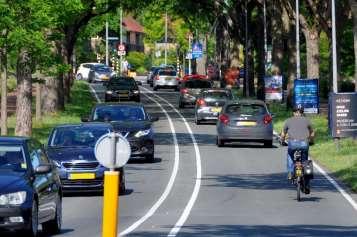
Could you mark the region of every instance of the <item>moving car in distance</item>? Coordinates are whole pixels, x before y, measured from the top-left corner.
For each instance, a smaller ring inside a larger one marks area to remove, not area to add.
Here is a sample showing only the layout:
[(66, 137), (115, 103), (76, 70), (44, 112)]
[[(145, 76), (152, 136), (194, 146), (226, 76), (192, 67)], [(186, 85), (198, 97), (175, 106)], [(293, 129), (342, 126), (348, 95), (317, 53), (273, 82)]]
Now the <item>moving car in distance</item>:
[[(94, 148), (97, 141), (100, 137), (114, 130), (111, 125), (107, 123), (83, 123), (81, 124), (71, 124), (58, 126), (53, 129), (48, 140), (47, 153), (54, 162), (58, 168), (62, 184), (63, 190), (69, 192), (101, 192), (103, 189), (103, 185), (104, 171), (109, 170), (98, 163), (95, 156)], [(120, 193), (125, 193), (125, 180), (124, 169), (120, 169)]]
[(219, 119), (217, 123), (217, 144), (219, 147), (228, 142), (234, 142), (238, 141), (249, 142), (262, 142), (267, 147), (271, 147), (273, 142), (273, 129), (272, 116), (269, 112), (265, 103), (259, 100), (242, 100), (236, 101), (228, 102), (223, 108), (219, 116)]
[(76, 79), (81, 80), (88, 80), (90, 71), (95, 67), (93, 66), (99, 66), (103, 67), (107, 65), (99, 63), (82, 63), (78, 68), (76, 74)]
[(169, 65), (165, 66), (166, 65), (163, 65), (159, 66), (154, 68), (156, 69), (154, 69), (152, 74), (151, 75), (148, 84), (149, 82), (150, 87), (153, 87), (153, 83), (154, 79), (158, 74), (159, 70), (164, 69), (171, 70), (175, 71), (175, 68), (174, 67)]
[(48, 158), (41, 144), (34, 139), (22, 137), (0, 137), (0, 229), (20, 231), (19, 236), (33, 237), (38, 236), (38, 230), (39, 224), (42, 224), (43, 231), (50, 234), (56, 234), (61, 231), (62, 219), (62, 193), (60, 180), (56, 169)]
[(108, 82), (103, 85), (106, 87), (105, 96), (105, 100), (106, 102), (115, 101), (124, 101), (122, 100), (140, 102), (140, 91), (138, 85), (138, 83), (133, 79), (135, 78), (127, 77), (112, 76)]
[(177, 73), (176, 70), (174, 70), (166, 68), (167, 69), (159, 69), (156, 75), (154, 76), (153, 81), (153, 90), (156, 91), (161, 88), (164, 88), (173, 89), (176, 91), (180, 90), (179, 89), (179, 82), (180, 78), (177, 77)]
[(224, 89), (204, 89), (198, 97), (196, 101), (195, 112), (195, 122), (198, 126), (202, 121), (213, 120), (217, 120), (218, 116), (221, 111), (222, 108), (226, 102), (233, 99), (233, 96), (230, 90)]
[(203, 89), (207, 89), (212, 88), (212, 84), (210, 81), (206, 80), (188, 79), (187, 81), (183, 81), (181, 84), (180, 88), (179, 101), (179, 108), (183, 108), (187, 105), (195, 105), (196, 101), (197, 98)]
[(144, 157), (147, 161), (152, 162), (154, 161), (154, 132), (151, 124), (159, 118), (154, 118), (147, 114), (143, 105), (139, 103), (104, 103), (102, 104), (98, 104), (93, 108), (92, 113), (89, 118), (82, 118), (82, 121), (91, 121), (110, 122), (116, 132), (120, 133), (129, 141), (131, 148), (131, 157)]
[(115, 72), (109, 67), (103, 64), (93, 64), (88, 75), (88, 82), (92, 83), (95, 82), (104, 82), (108, 81), (110, 77), (115, 75)]
[(188, 75), (185, 75), (180, 81), (181, 84), (184, 81), (186, 81), (190, 79), (204, 80), (209, 78), (205, 75), (199, 74), (192, 74)]

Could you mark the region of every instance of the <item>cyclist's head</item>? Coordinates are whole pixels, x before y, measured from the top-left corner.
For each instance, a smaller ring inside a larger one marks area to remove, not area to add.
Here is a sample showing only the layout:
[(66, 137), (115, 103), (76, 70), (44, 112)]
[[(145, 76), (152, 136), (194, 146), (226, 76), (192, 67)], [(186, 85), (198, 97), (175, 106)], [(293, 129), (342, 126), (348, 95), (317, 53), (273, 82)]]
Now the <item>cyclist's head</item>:
[(304, 110), (303, 106), (299, 105), (296, 106), (295, 105), (293, 109), (294, 115), (303, 115), (304, 114)]

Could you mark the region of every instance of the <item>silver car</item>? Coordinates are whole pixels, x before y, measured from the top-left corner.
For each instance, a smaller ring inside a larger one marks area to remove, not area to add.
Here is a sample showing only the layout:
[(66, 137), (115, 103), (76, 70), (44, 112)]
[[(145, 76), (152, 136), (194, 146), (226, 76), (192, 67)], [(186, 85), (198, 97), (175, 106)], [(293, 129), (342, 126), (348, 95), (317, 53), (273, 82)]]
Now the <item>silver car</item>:
[(90, 71), (89, 73), (88, 80), (90, 83), (95, 82), (104, 82), (109, 81), (110, 77), (115, 75), (115, 72), (109, 67), (105, 65), (100, 64), (98, 65), (94, 65)]
[(153, 79), (153, 90), (156, 91), (160, 88), (171, 88), (176, 90), (174, 91), (178, 91), (179, 89), (179, 78), (177, 77), (177, 73), (175, 70), (167, 69), (160, 69), (157, 73), (155, 77)]
[(226, 102), (233, 99), (233, 96), (230, 90), (224, 89), (207, 89), (202, 91), (199, 97), (197, 98), (195, 108), (195, 122), (198, 126), (202, 121), (213, 120), (217, 120), (218, 116), (221, 111), (222, 108)]
[(273, 129), (272, 116), (269, 112), (265, 103), (259, 100), (239, 100), (241, 101), (228, 102), (223, 108), (217, 123), (217, 146), (221, 147), (228, 142), (242, 141), (245, 142), (262, 142), (267, 147), (271, 147), (273, 142)]

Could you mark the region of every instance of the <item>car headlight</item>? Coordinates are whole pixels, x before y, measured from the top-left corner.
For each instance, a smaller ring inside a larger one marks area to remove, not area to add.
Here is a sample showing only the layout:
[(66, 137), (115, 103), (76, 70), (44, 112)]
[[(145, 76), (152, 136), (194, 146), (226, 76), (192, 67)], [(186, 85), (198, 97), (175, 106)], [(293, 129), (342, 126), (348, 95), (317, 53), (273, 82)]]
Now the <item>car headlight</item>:
[(56, 161), (57, 160), (52, 160), (54, 165), (58, 168), (62, 167), (61, 166), (60, 162)]
[(106, 90), (106, 94), (113, 94), (113, 91), (109, 91), (111, 90), (107, 91)]
[(24, 203), (26, 199), (26, 193), (25, 191), (22, 191), (18, 192), (12, 193), (0, 195), (0, 205), (20, 205)]
[(148, 130), (142, 130), (137, 132), (134, 136), (137, 138), (148, 135), (149, 133), (150, 135), (151, 129), (146, 129)]
[(139, 91), (138, 90), (134, 90), (133, 93), (134, 94), (139, 94)]

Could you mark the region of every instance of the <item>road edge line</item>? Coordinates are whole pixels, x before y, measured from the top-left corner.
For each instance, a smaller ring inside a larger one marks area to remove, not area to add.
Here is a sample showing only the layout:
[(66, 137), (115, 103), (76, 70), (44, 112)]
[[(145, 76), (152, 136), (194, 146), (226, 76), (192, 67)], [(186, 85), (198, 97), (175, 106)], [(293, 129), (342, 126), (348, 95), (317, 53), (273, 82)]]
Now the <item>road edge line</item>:
[(134, 223), (119, 234), (119, 236), (123, 236), (129, 234), (137, 228), (155, 213), (156, 211), (162, 204), (166, 199), (170, 193), (172, 189), (178, 172), (179, 166), (179, 159), (180, 161), (179, 152), (179, 147), (175, 129), (174, 125), (170, 116), (168, 113), (158, 101), (145, 95), (148, 99), (152, 101), (158, 105), (164, 113), (168, 120), (173, 138), (175, 149), (175, 154), (174, 165), (170, 179), (164, 191), (156, 203), (151, 207), (147, 213)]

